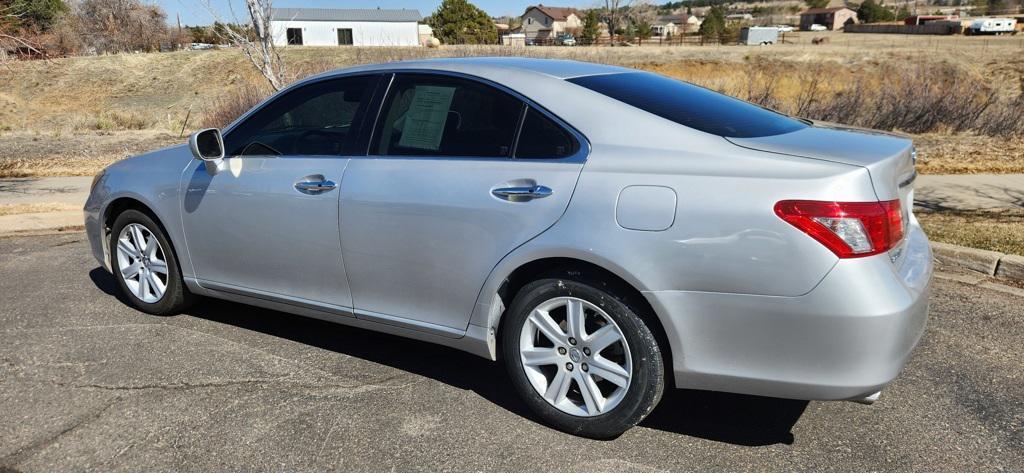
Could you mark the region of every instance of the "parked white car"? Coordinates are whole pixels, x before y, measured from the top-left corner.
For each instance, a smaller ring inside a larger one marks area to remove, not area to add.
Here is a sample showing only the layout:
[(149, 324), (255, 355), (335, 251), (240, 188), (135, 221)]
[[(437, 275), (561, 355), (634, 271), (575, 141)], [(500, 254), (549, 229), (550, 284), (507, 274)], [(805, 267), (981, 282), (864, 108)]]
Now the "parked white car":
[(810, 27), (810, 31), (827, 31), (828, 29), (826, 26), (818, 24), (812, 24)]

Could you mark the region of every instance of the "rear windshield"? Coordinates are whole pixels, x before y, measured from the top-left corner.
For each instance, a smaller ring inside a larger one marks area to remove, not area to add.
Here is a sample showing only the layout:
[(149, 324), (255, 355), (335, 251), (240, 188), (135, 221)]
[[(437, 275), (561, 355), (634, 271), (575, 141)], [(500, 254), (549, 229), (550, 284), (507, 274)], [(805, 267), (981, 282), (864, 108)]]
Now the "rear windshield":
[(691, 128), (723, 137), (745, 138), (777, 135), (791, 132), (807, 127), (803, 122), (764, 108), (704, 88), (651, 73), (637, 72), (576, 77), (569, 81), (635, 107)]

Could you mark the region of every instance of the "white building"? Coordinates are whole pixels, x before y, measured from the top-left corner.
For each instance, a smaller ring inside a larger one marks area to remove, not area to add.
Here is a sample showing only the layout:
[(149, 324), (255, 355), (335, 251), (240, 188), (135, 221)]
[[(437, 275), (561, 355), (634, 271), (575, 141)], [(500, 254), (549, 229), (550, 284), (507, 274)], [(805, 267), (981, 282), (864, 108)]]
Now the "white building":
[(420, 46), (418, 21), (422, 18), (417, 10), (401, 9), (331, 9), (309, 8), (274, 8), (271, 17), (271, 27), (275, 45), (281, 46), (292, 45), (333, 46), (347, 45), (364, 46)]

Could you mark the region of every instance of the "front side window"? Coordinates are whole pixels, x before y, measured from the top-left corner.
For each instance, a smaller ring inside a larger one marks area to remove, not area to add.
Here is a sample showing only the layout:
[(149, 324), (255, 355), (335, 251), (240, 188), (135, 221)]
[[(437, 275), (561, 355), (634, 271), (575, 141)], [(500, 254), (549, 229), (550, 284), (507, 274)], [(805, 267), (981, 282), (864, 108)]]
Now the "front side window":
[(426, 74), (397, 75), (380, 114), (371, 155), (416, 156), (491, 157), (510, 157), (516, 131), (524, 104), (516, 98), (495, 88), (468, 79)]
[(806, 128), (806, 124), (796, 119), (708, 89), (655, 74), (642, 72), (626, 72), (573, 78), (569, 81), (624, 103), (694, 129), (723, 137), (746, 138), (778, 135)]
[(340, 155), (350, 153), (358, 130), (356, 126), (371, 95), (377, 76), (362, 76), (323, 81), (311, 84), (289, 91), (255, 113), (225, 135), (225, 149), (228, 156), (261, 155)]

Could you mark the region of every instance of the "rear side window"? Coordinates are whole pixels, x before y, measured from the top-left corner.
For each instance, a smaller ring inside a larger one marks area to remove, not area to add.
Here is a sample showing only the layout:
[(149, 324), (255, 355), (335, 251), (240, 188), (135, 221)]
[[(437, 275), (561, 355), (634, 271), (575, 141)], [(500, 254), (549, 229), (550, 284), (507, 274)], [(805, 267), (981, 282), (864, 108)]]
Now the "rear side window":
[(524, 104), (513, 96), (481, 83), (454, 77), (409, 74), (397, 76), (382, 113), (372, 154), (398, 156), (508, 157), (511, 153), (516, 131)]
[(807, 127), (803, 122), (779, 113), (704, 88), (651, 73), (628, 72), (612, 74), (589, 76), (567, 79), (571, 82), (635, 107), (696, 130), (724, 137), (744, 138), (777, 135), (792, 132)]
[(566, 157), (574, 154), (577, 150), (577, 142), (569, 133), (546, 116), (531, 107), (525, 116), (516, 149), (515, 158), (554, 159)]

